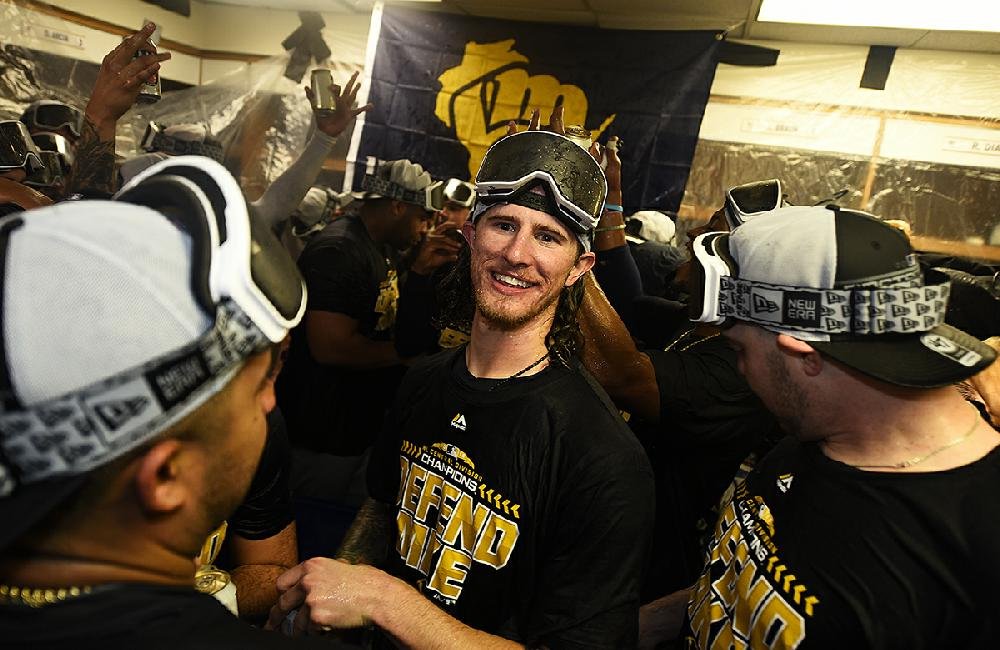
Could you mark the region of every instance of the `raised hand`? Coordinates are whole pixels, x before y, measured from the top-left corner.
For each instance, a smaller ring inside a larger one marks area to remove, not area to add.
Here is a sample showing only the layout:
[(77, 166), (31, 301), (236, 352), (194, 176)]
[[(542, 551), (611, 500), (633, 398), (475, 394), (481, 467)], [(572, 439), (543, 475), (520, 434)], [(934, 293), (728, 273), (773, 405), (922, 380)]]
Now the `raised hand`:
[(113, 140), (117, 121), (133, 106), (143, 83), (158, 73), (161, 62), (171, 58), (170, 52), (149, 54), (133, 59), (136, 51), (153, 48), (148, 39), (157, 26), (148, 22), (140, 31), (125, 39), (104, 57), (85, 112), (87, 118), (96, 128), (101, 140)]
[[(358, 115), (371, 109), (374, 105), (370, 103), (358, 108), (354, 108), (355, 101), (361, 84), (357, 82), (358, 73), (356, 70), (352, 75), (347, 84), (343, 89), (337, 84), (331, 84), (331, 91), (336, 100), (336, 110), (331, 112), (323, 111), (314, 111), (317, 127), (321, 131), (327, 135), (334, 138), (338, 137)], [(314, 102), (311, 88), (307, 86), (304, 90), (310, 103)]]

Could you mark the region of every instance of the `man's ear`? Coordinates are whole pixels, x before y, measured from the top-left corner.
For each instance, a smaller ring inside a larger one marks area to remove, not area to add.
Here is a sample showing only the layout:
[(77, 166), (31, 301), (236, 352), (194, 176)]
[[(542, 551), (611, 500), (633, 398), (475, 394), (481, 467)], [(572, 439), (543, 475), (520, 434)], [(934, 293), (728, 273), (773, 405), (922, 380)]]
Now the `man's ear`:
[(407, 204), (404, 202), (396, 199), (392, 199), (390, 204), (390, 208), (393, 215), (397, 217), (402, 216), (406, 212), (407, 208)]
[(565, 283), (566, 288), (574, 284), (593, 267), (596, 261), (596, 254), (592, 252), (587, 252), (579, 256)]
[(475, 226), (471, 220), (467, 220), (462, 226), (462, 233), (465, 238), (467, 243), (471, 246), (475, 238)]
[(816, 376), (821, 372), (823, 365), (823, 358), (815, 349), (806, 342), (797, 339), (787, 334), (778, 334), (775, 340), (780, 351), (797, 358), (802, 362), (803, 371), (809, 376)]
[(133, 481), (141, 507), (148, 512), (163, 514), (173, 512), (182, 507), (190, 496), (181, 474), (180, 456), (183, 444), (175, 439), (168, 439), (157, 443), (138, 459), (138, 468)]

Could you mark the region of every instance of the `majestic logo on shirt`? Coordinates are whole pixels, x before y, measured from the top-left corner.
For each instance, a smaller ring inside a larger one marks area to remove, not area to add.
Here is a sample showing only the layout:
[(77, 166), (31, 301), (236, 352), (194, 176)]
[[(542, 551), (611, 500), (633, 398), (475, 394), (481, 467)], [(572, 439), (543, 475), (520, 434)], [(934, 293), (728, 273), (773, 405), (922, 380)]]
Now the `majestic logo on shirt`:
[(451, 421), (451, 426), (461, 431), (466, 431), (467, 427), (465, 418), (462, 413), (457, 413)]
[(794, 475), (792, 474), (783, 474), (778, 477), (776, 483), (778, 488), (782, 493), (786, 493), (791, 488)]
[(427, 446), (418, 446), (404, 440), (402, 446), (397, 522), (398, 535), (396, 549), (405, 564), (426, 576), (421, 588), (431, 597), (447, 605), (454, 604), (461, 595), (467, 575), (479, 564), (497, 571), (507, 565), (519, 537), (520, 506), (486, 484), (468, 455), (453, 444), (440, 442)]

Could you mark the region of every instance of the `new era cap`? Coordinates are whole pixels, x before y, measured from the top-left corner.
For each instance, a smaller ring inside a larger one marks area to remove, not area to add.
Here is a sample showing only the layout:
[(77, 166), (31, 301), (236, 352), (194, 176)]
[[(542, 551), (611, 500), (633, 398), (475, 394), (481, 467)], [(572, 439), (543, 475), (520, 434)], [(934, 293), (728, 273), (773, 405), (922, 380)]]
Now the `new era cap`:
[[(947, 276), (924, 277), (906, 235), (869, 214), (836, 207), (790, 206), (770, 210), (766, 217), (747, 220), (729, 235), (728, 247), (740, 279), (774, 287), (774, 293), (755, 289), (750, 297), (751, 320), (772, 331), (786, 333), (810, 343), (818, 351), (865, 374), (893, 384), (917, 387), (937, 387), (957, 382), (983, 370), (994, 360), (997, 353), (977, 339), (943, 322), (948, 296)], [(825, 318), (847, 319), (846, 333), (824, 333)], [(866, 289), (885, 289), (893, 291), (855, 291)], [(872, 302), (859, 303), (859, 296)]]

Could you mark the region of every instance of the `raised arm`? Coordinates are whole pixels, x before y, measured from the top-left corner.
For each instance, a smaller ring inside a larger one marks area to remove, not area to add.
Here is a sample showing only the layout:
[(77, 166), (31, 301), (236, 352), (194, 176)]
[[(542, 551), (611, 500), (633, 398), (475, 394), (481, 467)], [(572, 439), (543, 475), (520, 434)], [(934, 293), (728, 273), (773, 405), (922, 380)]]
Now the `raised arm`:
[(86, 109), (80, 139), (76, 144), (75, 163), (67, 184), (66, 194), (111, 194), (116, 190), (115, 149), (115, 137), (117, 121), (134, 105), (143, 81), (158, 73), (161, 62), (170, 58), (170, 53), (153, 53), (132, 60), (137, 50), (145, 45), (155, 28), (154, 23), (147, 23), (139, 32), (124, 40), (104, 57)]
[[(314, 111), (316, 131), (298, 158), (271, 184), (260, 198), (252, 204), (258, 217), (272, 229), (290, 216), (302, 200), (320, 173), (324, 162), (332, 148), (335, 141), (358, 115), (370, 109), (372, 105), (355, 108), (354, 104), (360, 85), (356, 80), (359, 73), (355, 72), (342, 90), (336, 83), (330, 88), (337, 100), (337, 110), (331, 113)], [(312, 103), (312, 90), (305, 87), (306, 96)]]
[(651, 422), (658, 422), (660, 418), (660, 398), (655, 372), (649, 357), (639, 351), (621, 319), (612, 307), (591, 274), (584, 277), (585, 291), (578, 318), (585, 341), (582, 358), (587, 369), (608, 393), (618, 407)]

